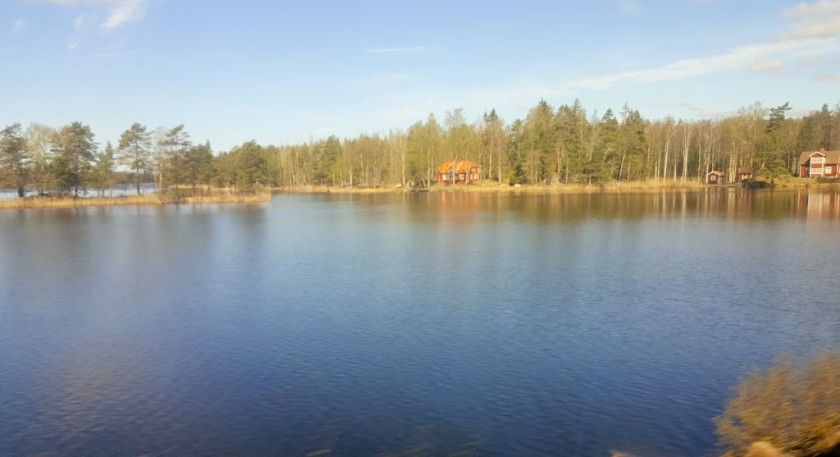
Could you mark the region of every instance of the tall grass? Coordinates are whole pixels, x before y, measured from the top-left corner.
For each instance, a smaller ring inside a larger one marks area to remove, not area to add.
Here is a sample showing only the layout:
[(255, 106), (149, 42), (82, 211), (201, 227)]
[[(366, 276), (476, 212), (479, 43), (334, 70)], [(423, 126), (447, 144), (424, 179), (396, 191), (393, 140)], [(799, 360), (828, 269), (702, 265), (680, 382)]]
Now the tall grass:
[(768, 371), (755, 371), (742, 381), (727, 404), (723, 415), (715, 419), (718, 435), (728, 457), (749, 455), (750, 447), (756, 442), (765, 442), (789, 456), (799, 457), (840, 456), (840, 349), (821, 354), (804, 367), (797, 367), (792, 356), (781, 357)]
[(153, 194), (116, 197), (85, 197), (59, 196), (42, 196), (0, 200), (0, 209), (49, 208), (67, 208), (97, 206), (141, 206), (175, 204), (249, 204), (266, 203), (271, 201), (271, 193), (267, 191), (247, 192), (241, 192), (231, 189), (204, 188), (196, 191), (184, 189), (172, 190)]

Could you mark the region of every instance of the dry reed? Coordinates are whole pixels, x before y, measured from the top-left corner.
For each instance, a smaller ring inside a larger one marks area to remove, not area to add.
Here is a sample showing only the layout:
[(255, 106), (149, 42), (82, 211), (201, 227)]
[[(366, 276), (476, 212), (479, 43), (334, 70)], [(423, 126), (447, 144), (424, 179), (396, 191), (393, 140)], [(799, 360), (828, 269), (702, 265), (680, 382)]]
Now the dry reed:
[(80, 197), (64, 196), (32, 197), (0, 200), (0, 209), (20, 209), (94, 207), (113, 206), (148, 206), (172, 204), (251, 204), (266, 203), (271, 201), (271, 193), (266, 191), (256, 192), (238, 192), (227, 189), (206, 190), (199, 192), (169, 192), (157, 194), (137, 195), (114, 197)]

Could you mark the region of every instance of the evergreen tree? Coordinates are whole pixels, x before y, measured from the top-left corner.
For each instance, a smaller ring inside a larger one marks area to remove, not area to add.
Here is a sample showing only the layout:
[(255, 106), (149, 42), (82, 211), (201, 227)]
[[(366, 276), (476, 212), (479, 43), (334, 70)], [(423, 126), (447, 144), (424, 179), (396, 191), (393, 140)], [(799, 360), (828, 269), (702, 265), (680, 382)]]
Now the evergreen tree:
[(186, 152), (191, 144), (189, 134), (186, 132), (183, 124), (164, 130), (162, 135), (158, 141), (158, 147), (160, 152), (159, 165), (161, 177), (160, 178), (162, 188), (173, 187), (178, 188), (184, 181), (184, 165)]
[(787, 168), (784, 158), (786, 149), (783, 134), (783, 128), (786, 122), (785, 112), (791, 109), (788, 102), (784, 104), (769, 110), (769, 117), (765, 131), (765, 135), (757, 158), (759, 163), (759, 170), (770, 179), (771, 184), (778, 175), (785, 174)]
[(31, 160), (27, 152), (26, 143), (19, 123), (15, 123), (4, 128), (0, 133), (0, 184), (4, 181), (15, 188), (19, 197), (24, 197), (29, 180), (29, 169)]
[(101, 153), (97, 155), (96, 163), (91, 171), (91, 185), (99, 190), (100, 196), (104, 196), (105, 190), (114, 186), (115, 182), (115, 152), (110, 142), (107, 142), (105, 149)]
[(86, 177), (95, 159), (96, 144), (94, 140), (94, 135), (88, 126), (78, 122), (73, 122), (72, 124), (62, 127), (56, 134), (53, 144), (53, 152), (55, 156), (53, 166), (60, 188), (65, 192), (78, 196), (80, 189), (84, 190)]
[(121, 135), (118, 146), (119, 150), (119, 161), (131, 171), (137, 194), (140, 195), (141, 191), (140, 185), (143, 178), (147, 173), (150, 167), (150, 156), (151, 136), (144, 125), (135, 122)]
[(206, 184), (211, 181), (213, 172), (213, 154), (209, 142), (202, 145), (196, 145), (187, 147), (184, 154), (183, 169), (183, 176), (186, 182), (195, 190), (198, 184)]
[[(267, 168), (267, 164), (263, 148), (254, 141), (249, 141), (238, 147), (233, 153), (235, 157), (235, 173), (237, 186), (240, 190), (247, 191), (251, 191), (267, 183), (268, 179)], [(330, 137), (335, 141), (338, 142), (334, 137)]]

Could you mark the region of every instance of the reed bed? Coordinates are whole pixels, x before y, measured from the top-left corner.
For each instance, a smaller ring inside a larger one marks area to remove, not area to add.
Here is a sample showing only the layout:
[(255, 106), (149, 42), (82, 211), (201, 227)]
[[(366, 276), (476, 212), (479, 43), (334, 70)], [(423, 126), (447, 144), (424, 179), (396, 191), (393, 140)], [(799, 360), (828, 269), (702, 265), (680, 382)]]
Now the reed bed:
[(218, 189), (210, 190), (204, 189), (199, 192), (192, 192), (181, 190), (150, 194), (114, 197), (83, 197), (61, 196), (41, 196), (0, 200), (0, 209), (55, 208), (95, 207), (112, 206), (155, 206), (171, 204), (258, 204), (270, 202), (272, 197), (271, 193), (267, 191), (251, 192), (240, 192), (230, 189)]

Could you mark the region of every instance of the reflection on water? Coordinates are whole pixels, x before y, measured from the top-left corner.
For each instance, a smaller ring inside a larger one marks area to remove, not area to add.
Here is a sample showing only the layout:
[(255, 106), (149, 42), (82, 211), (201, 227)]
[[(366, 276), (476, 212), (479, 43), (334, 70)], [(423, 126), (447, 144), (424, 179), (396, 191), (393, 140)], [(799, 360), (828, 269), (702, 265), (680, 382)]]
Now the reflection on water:
[[(494, 218), (504, 219), (510, 210), (530, 220), (583, 220), (591, 218), (607, 218), (638, 219), (655, 216), (671, 218), (681, 217), (768, 218), (837, 218), (840, 213), (840, 193), (832, 191), (826, 192), (810, 192), (806, 190), (784, 191), (753, 191), (730, 188), (714, 188), (701, 192), (675, 192), (608, 194), (521, 194), (506, 192), (459, 192), (388, 194), (349, 194), (320, 197), (333, 201), (344, 201), (374, 205), (393, 204), (398, 205), (417, 202), (434, 202), (439, 213), (452, 220), (467, 222), (479, 222)], [(427, 214), (412, 212), (413, 216), (428, 216)], [(436, 222), (440, 219), (436, 218), (429, 221)]]
[[(135, 185), (122, 185), (102, 190), (101, 194), (107, 197), (115, 197), (132, 196), (137, 194)], [(17, 191), (8, 189), (0, 189), (0, 200), (6, 200), (18, 198)], [(80, 190), (80, 197), (95, 197), (100, 195), (100, 190), (96, 189), (89, 189), (87, 190)], [(145, 183), (140, 186), (141, 193), (145, 195), (155, 192), (155, 186), (151, 183)], [(25, 194), (26, 197), (32, 197), (38, 195), (38, 191), (28, 190)]]
[(359, 195), (277, 195), (271, 205), (127, 207), (0, 211), (0, 455), (301, 455), (329, 448), (331, 456), (373, 455), (423, 448), (431, 455), (606, 455), (611, 448), (648, 456), (706, 455), (716, 447), (712, 423), (739, 377), (751, 368), (766, 366), (780, 353), (791, 350), (806, 357), (826, 348), (840, 347), (840, 315), (834, 291), (840, 222), (836, 193), (722, 191), (624, 195), (522, 195), (454, 192)]

